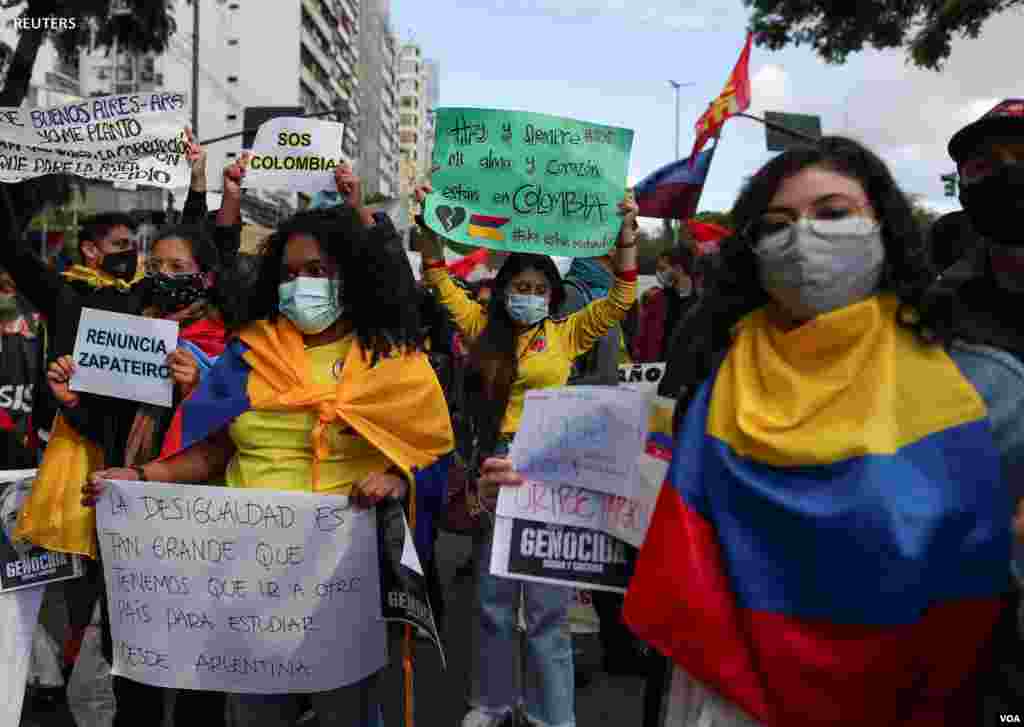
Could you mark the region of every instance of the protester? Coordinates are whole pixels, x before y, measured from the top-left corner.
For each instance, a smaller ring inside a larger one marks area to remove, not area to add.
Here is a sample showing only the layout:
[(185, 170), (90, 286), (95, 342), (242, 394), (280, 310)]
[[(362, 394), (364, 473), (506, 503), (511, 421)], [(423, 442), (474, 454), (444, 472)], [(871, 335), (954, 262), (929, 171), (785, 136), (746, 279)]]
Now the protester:
[[(488, 309), (472, 301), (448, 277), (440, 241), (431, 231), (423, 229), (424, 280), (434, 289), (466, 339), (471, 342), (470, 360), (472, 383), (481, 401), (478, 449), (484, 455), (505, 456), (520, 421), (526, 390), (565, 385), (574, 359), (586, 353), (626, 315), (635, 298), (635, 203), (623, 202), (619, 211), (625, 215), (616, 253), (616, 279), (608, 295), (565, 319), (551, 319), (551, 311), (559, 311), (565, 297), (559, 273), (551, 259), (543, 255), (511, 254), (503, 264), (494, 282), (494, 295)], [(520, 700), (514, 655), (520, 641), (515, 626), (521, 598), (525, 598), (527, 667), (532, 676), (523, 696), (526, 719), (533, 724), (556, 727), (575, 724), (573, 656), (566, 617), (572, 591), (563, 587), (498, 578), (489, 574), (491, 535), (482, 538), (476, 555), (480, 619), (478, 636), (480, 691), (476, 703), (463, 722), (464, 727), (482, 727), (500, 724), (513, 717)], [(431, 189), (428, 184), (416, 192), (421, 203)]]
[(659, 287), (649, 292), (641, 306), (638, 331), (632, 342), (632, 356), (635, 363), (667, 362), (672, 334), (683, 317), (697, 299), (693, 278), (694, 257), (689, 247), (682, 244), (659, 254), (656, 264)]
[(673, 354), (690, 360), (679, 408), (685, 410), (670, 469), (626, 599), (625, 618), (636, 633), (676, 663), (671, 699), (663, 706), (664, 724), (806, 725), (843, 724), (976, 724), (979, 669), (1002, 611), (1009, 575), (1011, 485), (1019, 492), (1024, 456), (1024, 367), (1000, 350), (957, 343), (938, 345), (951, 331), (919, 305), (932, 280), (927, 251), (907, 200), (880, 159), (853, 141), (827, 136), (815, 147), (789, 150), (768, 163), (746, 184), (732, 212), (741, 233), (725, 241), (706, 295), (686, 322), (682, 348)]
[[(187, 398), (199, 383), (201, 372), (208, 371), (225, 346), (226, 332), (222, 321), (211, 301), (219, 265), (216, 247), (199, 227), (177, 226), (166, 229), (157, 235), (147, 262), (146, 281), (142, 302), (144, 315), (179, 322), (179, 347), (169, 355), (167, 361), (175, 387), (175, 405)], [(175, 409), (144, 404), (130, 403), (135, 412), (118, 461), (129, 467), (158, 457)], [(86, 407), (82, 405), (80, 395), (69, 390), (69, 381), (75, 370), (74, 360), (65, 355), (51, 365), (48, 376), (54, 396), (61, 405), (63, 415), (76, 430), (85, 434), (100, 431), (111, 415), (106, 400)], [(117, 708), (114, 725), (164, 719), (164, 690), (115, 675), (113, 685)], [(174, 702), (175, 725), (193, 725), (198, 718), (211, 725), (224, 724), (225, 707), (223, 695), (211, 692), (181, 691)], [(106, 599), (100, 600), (104, 657), (112, 664), (113, 653)]]
[[(930, 292), (929, 310), (953, 327), (953, 336), (971, 343), (994, 346), (1008, 351), (1019, 361), (1024, 361), (1024, 328), (1018, 312), (1024, 303), (1024, 178), (1024, 102), (1006, 99), (980, 118), (957, 132), (949, 142), (949, 153), (958, 166), (962, 211), (945, 216), (932, 227), (935, 237), (944, 244), (932, 252), (944, 264), (942, 277)], [(1018, 631), (1018, 619), (1008, 612), (996, 641), (1000, 651), (992, 658), (993, 668), (984, 685), (991, 708), (984, 721), (994, 721), (997, 714), (1009, 712), (1024, 701), (1024, 641)], [(1014, 564), (1019, 586), (1024, 572), (1024, 518), (1018, 517)], [(1019, 602), (1019, 592), (1013, 596)]]
[[(266, 487), (350, 496), (369, 507), (386, 498), (407, 498), (414, 468), (422, 469), (452, 449), (452, 435), (444, 398), (426, 355), (412, 275), (396, 266), (394, 254), (374, 241), (360, 212), (350, 206), (299, 213), (281, 225), (269, 240), (246, 311), (249, 318), (193, 394), (178, 410), (162, 459), (131, 467), (96, 471), (84, 489), (84, 503), (92, 506), (102, 490), (102, 479), (198, 483), (225, 481), (229, 487)], [(378, 725), (380, 716), (376, 674), (361, 682), (312, 695), (313, 707), (322, 724)], [(235, 720), (245, 725), (291, 727), (301, 714), (301, 694), (238, 694), (231, 697)], [(360, 405), (360, 417), (351, 416), (354, 397), (374, 405)]]
[(45, 332), (40, 314), (19, 295), (13, 279), (6, 271), (0, 270), (0, 435), (1, 469), (34, 469), (38, 463), (36, 450), (29, 443), (33, 439), (32, 412), (33, 398), (38, 382), (43, 379), (45, 348)]
[[(606, 591), (594, 591), (592, 595), (594, 608), (600, 619), (600, 635), (603, 671), (616, 675), (645, 673), (647, 660), (631, 633), (621, 621), (620, 614), (624, 598), (619, 594)], [(599, 257), (574, 259), (569, 269), (564, 286), (565, 301), (559, 315), (568, 316), (583, 309), (593, 301), (607, 296), (614, 282), (613, 255), (609, 254)], [(589, 352), (576, 359), (568, 385), (589, 385), (616, 386), (619, 382), (618, 370), (624, 335), (622, 324), (615, 324)], [(576, 675), (577, 684), (590, 682), (590, 677), (577, 668)]]

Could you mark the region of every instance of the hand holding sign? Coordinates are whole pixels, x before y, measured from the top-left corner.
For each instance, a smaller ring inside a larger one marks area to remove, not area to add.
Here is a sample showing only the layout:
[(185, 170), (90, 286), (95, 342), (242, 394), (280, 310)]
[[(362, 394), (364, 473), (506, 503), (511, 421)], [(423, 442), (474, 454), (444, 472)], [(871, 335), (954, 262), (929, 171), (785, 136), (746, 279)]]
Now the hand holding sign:
[(69, 383), (75, 371), (73, 359), (69, 356), (62, 356), (52, 363), (47, 374), (48, 383), (55, 398), (62, 407), (73, 408), (79, 404), (79, 395), (69, 390)]

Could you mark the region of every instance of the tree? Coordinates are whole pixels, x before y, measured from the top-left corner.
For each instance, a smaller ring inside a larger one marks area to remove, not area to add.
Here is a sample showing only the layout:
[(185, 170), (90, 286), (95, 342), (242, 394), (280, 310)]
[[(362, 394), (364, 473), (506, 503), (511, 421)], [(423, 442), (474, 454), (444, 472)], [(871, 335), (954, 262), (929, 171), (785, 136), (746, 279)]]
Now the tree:
[(876, 49), (903, 48), (916, 66), (938, 71), (950, 54), (954, 36), (977, 38), (986, 19), (994, 15), (1024, 4), (1024, 0), (857, 0), (853, 2), (807, 2), (803, 0), (743, 0), (745, 6), (752, 8), (751, 25), (758, 46), (778, 50), (789, 45), (810, 45), (827, 63), (842, 64), (850, 54), (869, 46)]
[(932, 226), (941, 215), (940, 213), (926, 206), (922, 195), (914, 195), (911, 197), (912, 213), (914, 218), (923, 233), (927, 237), (930, 233)]
[[(21, 31), (17, 44), (9, 58), (6, 76), (0, 95), (0, 107), (19, 107), (27, 94), (39, 49), (48, 38), (65, 61), (75, 62), (79, 49), (90, 46), (90, 40), (99, 48), (111, 48), (115, 40), (122, 49), (142, 53), (150, 52), (161, 53), (176, 30), (172, 0), (26, 0), (0, 0), (0, 8), (7, 9), (23, 6), (22, 18), (59, 18), (68, 20), (63, 29), (29, 29)], [(47, 204), (62, 204), (68, 201), (78, 184), (66, 175), (49, 175), (17, 184), (0, 186), (0, 192), (9, 198), (11, 212), (20, 216), (12, 222), (19, 231)]]
[(731, 229), (735, 229), (735, 224), (729, 211), (703, 211), (696, 214), (693, 219), (697, 221), (719, 225)]

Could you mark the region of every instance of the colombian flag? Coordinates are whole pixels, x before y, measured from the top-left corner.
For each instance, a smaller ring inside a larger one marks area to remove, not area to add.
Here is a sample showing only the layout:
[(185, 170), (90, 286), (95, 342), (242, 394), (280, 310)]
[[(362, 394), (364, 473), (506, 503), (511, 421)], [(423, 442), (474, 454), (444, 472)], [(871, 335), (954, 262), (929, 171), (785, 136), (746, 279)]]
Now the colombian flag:
[(690, 405), (626, 601), (624, 617), (632, 629), (694, 678), (739, 707), (766, 727), (938, 725), (957, 727), (976, 723), (971, 683), (986, 650), (1009, 584), (1011, 500), (981, 397), (943, 350), (923, 346), (896, 321), (898, 301), (885, 295), (823, 316), (787, 333), (771, 325), (764, 309), (742, 321), (730, 352)]
[[(454, 448), (454, 438), (445, 397), (430, 362), (422, 352), (396, 354), (373, 362), (356, 339), (342, 367), (337, 387), (320, 387), (309, 383), (301, 335), (284, 316), (274, 322), (260, 322), (242, 331), (238, 338), (232, 340), (191, 396), (179, 406), (166, 437), (162, 454), (165, 458), (190, 447), (217, 432), (250, 409), (277, 410), (312, 408), (319, 412), (319, 422), (311, 434), (315, 452), (327, 445), (316, 434), (332, 421), (348, 427), (379, 449), (414, 482), (431, 484), (427, 491), (416, 490), (417, 503), (429, 512), (436, 509), (438, 497), (434, 485), (443, 479), (449, 463), (447, 456)], [(312, 490), (317, 491), (316, 468)], [(410, 518), (416, 528), (415, 513)], [(435, 477), (430, 468), (438, 468)]]
[(509, 222), (510, 218), (473, 214), (471, 216), (468, 231), (470, 237), (501, 242), (505, 240), (504, 233), (499, 229)]
[(699, 153), (692, 164), (689, 158), (678, 160), (662, 167), (646, 177), (634, 187), (634, 197), (639, 209), (638, 216), (667, 219), (687, 219), (695, 214), (710, 167), (714, 149), (710, 149)]

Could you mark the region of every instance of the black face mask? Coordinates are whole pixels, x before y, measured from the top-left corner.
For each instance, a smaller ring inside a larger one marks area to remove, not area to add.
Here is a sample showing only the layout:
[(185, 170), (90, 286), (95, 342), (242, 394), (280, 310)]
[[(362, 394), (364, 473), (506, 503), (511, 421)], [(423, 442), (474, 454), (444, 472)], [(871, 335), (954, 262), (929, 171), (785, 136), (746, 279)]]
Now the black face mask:
[(1024, 164), (1004, 164), (991, 174), (972, 184), (961, 186), (960, 200), (974, 230), (990, 240), (1006, 245), (1024, 245)]
[(100, 270), (115, 278), (126, 281), (130, 281), (134, 279), (136, 275), (138, 263), (138, 253), (133, 249), (120, 252), (105, 254), (100, 265)]
[(163, 273), (159, 273), (146, 277), (149, 284), (149, 297), (151, 304), (165, 312), (174, 312), (184, 309), (202, 299), (206, 292), (202, 274), (198, 273), (171, 276)]

